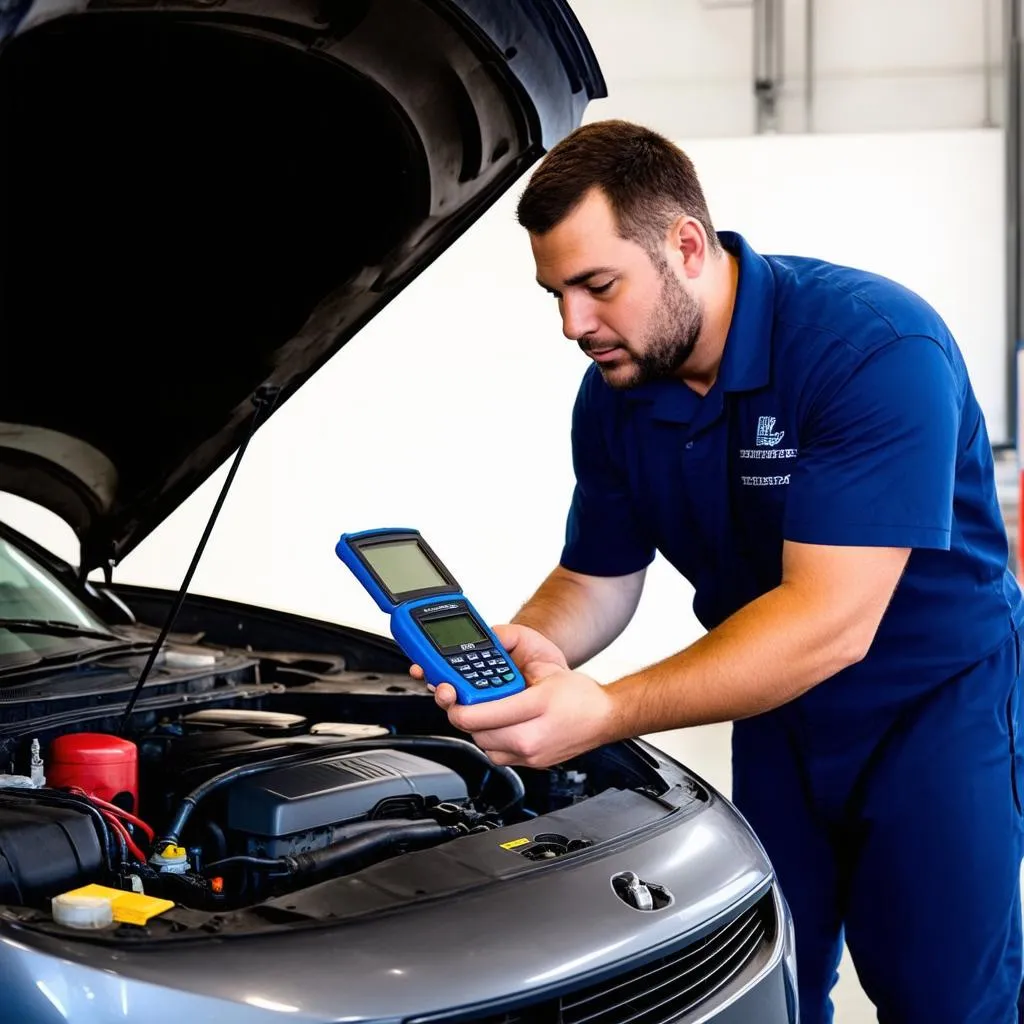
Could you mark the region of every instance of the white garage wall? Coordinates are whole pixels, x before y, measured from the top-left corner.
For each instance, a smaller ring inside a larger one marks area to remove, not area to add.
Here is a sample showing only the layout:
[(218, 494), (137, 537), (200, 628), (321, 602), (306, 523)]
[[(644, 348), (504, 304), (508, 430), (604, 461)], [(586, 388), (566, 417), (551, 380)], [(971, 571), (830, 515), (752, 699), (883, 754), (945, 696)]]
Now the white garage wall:
[[(784, 131), (859, 132), (973, 128), (1002, 123), (1002, 0), (782, 0), (784, 47), (777, 130)], [(589, 117), (641, 117), (671, 137), (738, 136), (755, 131), (753, 76), (754, 21), (752, 0), (611, 0), (569, 0), (594, 47), (609, 84), (610, 98), (592, 105)], [(809, 126), (805, 101), (806, 13), (810, 4), (813, 22), (813, 108)]]
[(994, 442), (1006, 441), (1005, 260), (1005, 204), (1003, 190), (1003, 134), (998, 129), (955, 132), (919, 132), (902, 135), (777, 136), (696, 142), (687, 146), (707, 187), (708, 201), (719, 226), (736, 224), (761, 251), (808, 253), (891, 276), (924, 295), (946, 319), (964, 351)]
[[(385, 632), (386, 620), (332, 552), (339, 532), (386, 525), (418, 526), (451, 566), (482, 613), (494, 622), (509, 617), (557, 560), (572, 483), (568, 437), (570, 410), (585, 359), (561, 334), (554, 302), (536, 286), (527, 238), (513, 220), (518, 191), (507, 196), (278, 412), (253, 441), (194, 580), (193, 591), (268, 605)], [(702, 175), (717, 225), (739, 230), (763, 250), (817, 254), (881, 270), (917, 288), (944, 313), (961, 339), (996, 440), (1002, 430), (1002, 245), (1001, 140), (998, 131), (875, 136), (769, 137), (699, 141), (686, 145)], [(610, 678), (688, 644), (702, 632), (690, 612), (691, 589), (659, 560), (654, 566), (638, 616), (626, 634), (590, 667), (599, 678)], [(225, 466), (115, 572), (120, 581), (178, 587), (227, 470)], [(0, 496), (0, 515), (73, 561), (77, 553), (69, 530), (12, 498)]]

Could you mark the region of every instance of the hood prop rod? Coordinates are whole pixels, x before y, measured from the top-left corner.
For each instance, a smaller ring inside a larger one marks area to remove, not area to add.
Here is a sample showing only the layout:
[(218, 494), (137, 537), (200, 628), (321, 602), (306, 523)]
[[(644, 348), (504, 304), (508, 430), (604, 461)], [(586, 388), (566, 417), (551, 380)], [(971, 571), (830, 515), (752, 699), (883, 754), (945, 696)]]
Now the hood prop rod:
[(187, 571), (159, 635), (150, 651), (146, 662), (124, 711), (119, 732), (123, 739), (126, 735), (128, 726), (135, 704), (184, 602), (188, 589), (245, 452), (256, 431), (273, 409), (280, 395), (280, 388), (272, 385), (261, 385), (250, 397), (256, 408), (250, 427), (239, 447)]

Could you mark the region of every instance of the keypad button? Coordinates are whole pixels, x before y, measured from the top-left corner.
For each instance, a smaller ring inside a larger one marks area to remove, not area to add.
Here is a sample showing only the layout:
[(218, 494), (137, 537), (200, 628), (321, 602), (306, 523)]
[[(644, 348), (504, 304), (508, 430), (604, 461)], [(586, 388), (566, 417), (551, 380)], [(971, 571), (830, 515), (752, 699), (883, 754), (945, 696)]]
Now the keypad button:
[(476, 653), (470, 653), (466, 655), (467, 661), (478, 662), (481, 660), (481, 656)]
[(463, 670), (463, 676), (468, 680), (474, 680), (480, 677), (478, 672), (472, 671), (467, 671)]
[(480, 679), (472, 681), (471, 685), (478, 689), (485, 689), (492, 685), (491, 681), (483, 679)]
[(505, 682), (510, 682), (514, 681), (516, 677), (514, 672), (506, 672), (501, 677)]
[(503, 660), (499, 660), (494, 663), (496, 668), (500, 671), (504, 671), (509, 669), (509, 666), (507, 662)]
[(494, 670), (490, 669), (483, 669), (480, 673), (481, 676), (489, 678), (495, 675)]
[(455, 665), (465, 664), (465, 658), (461, 656), (453, 656), (448, 659), (450, 664)]

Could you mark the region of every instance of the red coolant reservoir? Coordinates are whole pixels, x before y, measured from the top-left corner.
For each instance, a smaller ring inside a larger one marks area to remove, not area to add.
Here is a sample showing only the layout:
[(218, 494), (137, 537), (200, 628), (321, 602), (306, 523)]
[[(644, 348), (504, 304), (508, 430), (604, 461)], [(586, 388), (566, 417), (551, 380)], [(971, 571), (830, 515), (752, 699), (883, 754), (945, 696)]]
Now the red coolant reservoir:
[(96, 733), (79, 733), (58, 737), (50, 745), (46, 768), (47, 785), (55, 788), (76, 787), (134, 813), (138, 805), (138, 779), (137, 748), (133, 743), (115, 736)]

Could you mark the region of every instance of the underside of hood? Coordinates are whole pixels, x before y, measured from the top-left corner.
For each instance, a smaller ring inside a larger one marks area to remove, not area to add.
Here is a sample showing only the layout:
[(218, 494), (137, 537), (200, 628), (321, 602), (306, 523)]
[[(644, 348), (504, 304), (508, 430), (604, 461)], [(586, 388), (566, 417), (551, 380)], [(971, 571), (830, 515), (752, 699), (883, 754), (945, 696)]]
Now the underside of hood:
[(22, 0), (0, 22), (0, 486), (49, 507), (69, 522), (82, 543), (81, 571), (120, 561), (242, 443), (263, 395), (282, 403), (364, 324), (455, 240), (542, 152), (579, 123), (588, 100), (605, 94), (599, 69), (569, 9), (558, 0), (363, 0), (359, 2), (83, 0)]

